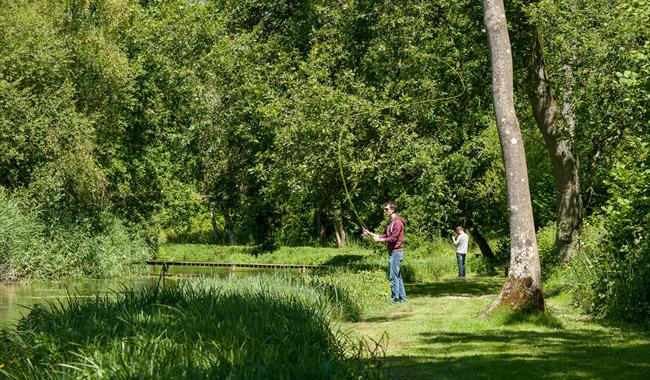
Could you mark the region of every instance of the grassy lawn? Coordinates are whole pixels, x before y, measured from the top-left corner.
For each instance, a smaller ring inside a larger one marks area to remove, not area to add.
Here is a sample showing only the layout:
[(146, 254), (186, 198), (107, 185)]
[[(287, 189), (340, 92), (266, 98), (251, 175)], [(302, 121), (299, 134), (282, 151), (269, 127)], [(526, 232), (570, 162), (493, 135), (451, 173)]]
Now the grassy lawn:
[(645, 333), (625, 327), (605, 326), (590, 320), (571, 306), (567, 297), (562, 295), (547, 299), (547, 314), (529, 317), (498, 312), (487, 318), (482, 318), (481, 313), (500, 290), (503, 279), (490, 277), (471, 277), (464, 281), (449, 277), (433, 282), (407, 284), (409, 302), (405, 305), (388, 304), (369, 313), (359, 322), (345, 323), (344, 327), (353, 335), (383, 342), (385, 353), (383, 372), (390, 379), (458, 379), (465, 378), (486, 379), (519, 378), (552, 379), (580, 378), (587, 379), (642, 379), (650, 375), (650, 337)]

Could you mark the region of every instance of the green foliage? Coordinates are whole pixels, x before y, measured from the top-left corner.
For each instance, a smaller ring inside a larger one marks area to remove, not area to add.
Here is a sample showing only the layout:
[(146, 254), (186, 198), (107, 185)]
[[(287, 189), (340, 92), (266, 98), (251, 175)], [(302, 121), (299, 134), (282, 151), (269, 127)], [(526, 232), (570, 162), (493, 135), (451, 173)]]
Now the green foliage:
[[(647, 291), (650, 285), (648, 281), (649, 266), (647, 230), (637, 227), (648, 223), (647, 214), (642, 216), (633, 211), (637, 207), (648, 207), (648, 183), (647, 176), (639, 176), (622, 187), (617, 187), (621, 192), (615, 196), (616, 202), (604, 207), (604, 214), (593, 218), (586, 226), (582, 237), (580, 250), (575, 254), (569, 266), (561, 270), (551, 278), (551, 286), (546, 291), (557, 292), (567, 290), (571, 293), (575, 302), (591, 314), (614, 321), (624, 321), (644, 324), (649, 327), (648, 313), (650, 302)], [(615, 177), (635, 171), (648, 164), (638, 163), (630, 168), (612, 173)], [(624, 206), (618, 207), (627, 203), (630, 207)]]
[[(375, 205), (390, 197), (402, 203), (413, 233), (430, 236), (453, 207), (439, 161), (442, 156), (469, 136), (458, 122), (468, 126), (472, 133), (486, 127), (477, 121), (485, 110), (475, 96), (485, 93), (486, 46), (468, 43), (482, 38), (481, 33), (466, 33), (481, 23), (481, 8), (468, 4), (372, 4), (209, 1), (205, 2), (163, 1), (154, 6), (132, 2), (55, 2), (51, 12), (45, 12), (45, 2), (35, 2), (23, 16), (19, 6), (10, 7), (5, 19), (7, 60), (17, 67), (4, 73), (11, 112), (34, 108), (23, 99), (33, 90), (28, 86), (11, 87), (23, 72), (43, 90), (65, 90), (47, 96), (71, 108), (57, 113), (59, 120), (41, 122), (42, 128), (63, 119), (75, 145), (61, 146), (62, 155), (47, 152), (45, 144), (28, 166), (11, 169), (9, 178), (23, 176), (22, 182), (7, 182), (11, 189), (33, 183), (34, 203), (49, 203), (54, 216), (64, 212), (93, 212), (93, 206), (104, 202), (132, 227), (145, 231), (154, 245), (159, 230), (187, 231), (193, 215), (206, 212), (206, 205), (194, 200), (202, 196), (211, 209), (224, 216), (220, 234), (257, 245), (259, 249), (272, 249), (277, 239), (284, 243), (302, 244), (331, 236), (335, 219), (347, 226), (380, 219)], [(359, 221), (340, 193), (345, 181), (363, 220)], [(7, 167), (28, 148), (13, 144), (14, 153), (6, 158)], [(28, 124), (28, 118), (19, 114), (6, 122), (8, 136), (10, 124)], [(27, 50), (43, 52), (47, 60), (19, 55)], [(28, 31), (35, 19), (43, 26), (41, 35)], [(338, 166), (339, 147), (346, 179), (341, 180)], [(26, 67), (43, 61), (43, 72)], [(482, 85), (470, 85), (468, 77), (480, 78)], [(77, 166), (66, 155), (84, 157)], [(466, 87), (445, 85), (457, 81), (469, 82)], [(37, 135), (26, 142), (32, 146), (42, 140)], [(453, 107), (457, 112), (448, 115), (439, 111)], [(30, 136), (20, 132), (11, 138)], [(29, 50), (16, 46), (30, 44)]]
[(572, 258), (570, 264), (559, 269), (552, 274), (545, 289), (550, 294), (555, 294), (563, 292), (570, 294), (573, 298), (574, 302), (580, 305), (589, 312), (593, 312), (593, 300), (597, 297), (592, 286), (597, 280), (598, 274), (595, 270), (593, 261), (593, 257), (601, 252), (605, 241), (606, 232), (602, 223), (598, 220), (592, 221), (590, 218), (585, 224), (583, 233), (581, 235), (580, 248)]
[(538, 253), (542, 270), (542, 277), (547, 278), (558, 267), (556, 244), (556, 226), (554, 222), (538, 230), (536, 236), (537, 239)]
[(626, 165), (622, 162), (616, 166), (611, 175), (610, 192), (611, 196), (608, 202), (603, 208), (603, 223), (607, 233), (605, 237), (606, 242), (593, 258), (596, 278), (592, 285), (597, 296), (592, 302), (597, 313), (611, 318), (650, 324), (650, 293), (650, 254), (649, 237), (647, 227), (650, 223), (650, 214), (639, 212), (639, 210), (650, 210), (650, 148), (647, 141), (629, 139), (625, 152), (628, 156)]
[[(69, 79), (71, 59), (69, 49), (57, 35), (57, 26), (52, 18), (45, 14), (44, 4), (38, 2), (25, 8), (18, 4), (8, 7), (0, 18), (0, 29), (3, 36), (0, 82), (0, 124), (1, 145), (0, 162), (3, 167), (0, 184), (10, 190), (23, 189), (48, 220), (69, 219), (81, 214), (92, 216), (100, 209), (106, 185), (104, 176), (94, 156), (94, 130), (87, 116), (77, 111), (74, 106), (75, 90)], [(58, 12), (63, 9), (53, 6)]]
[(478, 135), (467, 141), (456, 151), (445, 158), (445, 172), (449, 187), (448, 194), (456, 208), (453, 213), (453, 222), (448, 227), (453, 228), (458, 225), (464, 225), (464, 216), (470, 216), (485, 231), (498, 231), (500, 227), (506, 224), (507, 206), (504, 171), (497, 131), (491, 117), (484, 116), (480, 122), (486, 127)]
[(50, 280), (68, 277), (87, 277), (116, 276), (128, 271), (133, 262), (141, 261), (149, 257), (150, 252), (144, 243), (125, 228), (119, 221), (107, 214), (102, 215), (104, 225), (98, 232), (90, 220), (79, 220), (74, 223), (44, 225), (38, 214), (19, 202), (19, 198), (12, 197), (5, 191), (0, 191), (0, 281), (16, 281), (28, 279), (46, 279)]
[[(582, 163), (581, 181), (586, 188), (590, 188), (593, 195), (586, 199), (585, 205), (591, 210), (596, 211), (609, 200), (604, 194), (608, 191), (607, 179), (611, 170), (617, 165), (619, 146), (627, 143), (628, 138), (647, 138), (648, 116), (647, 103), (650, 98), (648, 83), (648, 29), (643, 26), (650, 22), (650, 13), (647, 0), (626, 0), (617, 2), (614, 7), (610, 1), (600, 0), (582, 4), (561, 0), (545, 0), (531, 3), (527, 8), (528, 14), (540, 32), (548, 71), (553, 76), (551, 81), (561, 107), (568, 101), (572, 107), (576, 122), (575, 144)], [(572, 74), (566, 75), (566, 69), (570, 69)]]
[[(51, 255), (53, 262), (87, 266), (88, 270), (66, 266), (60, 275), (103, 274), (115, 260), (102, 261), (100, 251), (112, 252), (127, 244), (125, 236), (137, 235), (126, 260), (141, 258), (141, 239), (152, 247), (164, 241), (193, 241), (251, 245), (257, 254), (285, 245), (334, 246), (336, 228), (341, 226), (353, 241), (363, 224), (375, 229), (384, 222), (379, 205), (388, 199), (396, 200), (405, 219), (411, 252), (404, 273), (411, 280), (436, 278), (453, 269), (454, 260), (427, 244), (470, 217), (488, 239), (507, 236), (507, 211), (502, 163), (490, 103), (489, 57), (481, 4), (468, 0), (424, 2), (210, 0), (202, 1), (60, 0), (0, 1), (0, 183), (12, 208), (11, 252), (22, 250), (37, 258), (43, 245), (64, 252), (80, 249), (83, 261), (70, 258), (68, 253)], [(515, 4), (539, 30), (551, 85), (562, 110), (571, 109), (576, 121), (575, 145), (579, 156), (586, 218), (602, 215), (604, 228), (612, 231), (590, 258), (600, 257), (598, 293), (613, 301), (629, 293), (631, 304), (616, 309), (644, 308), (640, 290), (622, 280), (622, 264), (639, 285), (647, 284), (643, 269), (645, 197), (646, 157), (648, 134), (649, 71), (648, 0), (592, 1), (542, 0)], [(553, 271), (551, 229), (542, 227), (556, 219), (552, 174), (543, 140), (533, 128), (524, 128), (534, 209), (545, 276)], [(504, 239), (495, 262), (471, 261), (477, 271), (492, 273), (508, 267), (509, 250)], [(527, 105), (518, 102), (523, 127), (534, 125)], [(513, 42), (524, 25), (513, 25)], [(415, 252), (433, 249), (426, 258)], [(585, 278), (585, 289), (596, 283)]]

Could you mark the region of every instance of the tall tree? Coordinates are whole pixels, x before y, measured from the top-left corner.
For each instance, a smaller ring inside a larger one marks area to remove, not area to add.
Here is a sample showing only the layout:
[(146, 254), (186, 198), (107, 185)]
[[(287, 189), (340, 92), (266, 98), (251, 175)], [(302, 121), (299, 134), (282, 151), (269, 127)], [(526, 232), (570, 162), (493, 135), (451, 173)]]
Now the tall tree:
[[(580, 191), (579, 163), (578, 157), (574, 148), (573, 139), (575, 132), (575, 122), (571, 112), (570, 102), (564, 100), (564, 111), (559, 108), (550, 85), (546, 67), (544, 62), (542, 46), (537, 28), (530, 20), (526, 20), (526, 34), (529, 42), (525, 58), (529, 98), (536, 123), (543, 137), (550, 156), (554, 174), (557, 216), (556, 225), (556, 248), (560, 262), (565, 262), (573, 255), (582, 227), (582, 201)], [(569, 90), (565, 90), (564, 98), (570, 97)], [(565, 65), (564, 69), (565, 73), (569, 70), (571, 66)]]
[(514, 105), (513, 82), (513, 68), (511, 51), (503, 0), (484, 0), (484, 22), (486, 26), (491, 55), (492, 85), (493, 103), (506, 174), (506, 186), (508, 197), (508, 206), (510, 221), (511, 255), (509, 273), (502, 289), (489, 309), (493, 309), (501, 305), (507, 306), (512, 310), (544, 310), (543, 287), (535, 234), (524, 146)]

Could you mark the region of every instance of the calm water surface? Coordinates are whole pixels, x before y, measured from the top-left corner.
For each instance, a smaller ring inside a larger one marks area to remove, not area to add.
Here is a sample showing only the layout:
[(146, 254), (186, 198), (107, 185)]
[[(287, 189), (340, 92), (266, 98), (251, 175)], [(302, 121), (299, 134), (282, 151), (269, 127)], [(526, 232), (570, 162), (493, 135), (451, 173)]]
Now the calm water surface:
[[(68, 298), (91, 297), (109, 295), (121, 292), (126, 287), (131, 288), (135, 287), (154, 286), (158, 281), (161, 267), (152, 267), (150, 275), (145, 276), (95, 280), (77, 280), (50, 282), (34, 282), (23, 284), (0, 285), (0, 327), (14, 327), (22, 315), (29, 313), (30, 307), (38, 303), (59, 302), (66, 303)], [(234, 273), (227, 268), (211, 267), (206, 268), (198, 267), (169, 267), (168, 276), (224, 277), (235, 276), (239, 277), (263, 274), (274, 274), (276, 270), (253, 268), (238, 268)], [(289, 270), (282, 270), (284, 274)]]

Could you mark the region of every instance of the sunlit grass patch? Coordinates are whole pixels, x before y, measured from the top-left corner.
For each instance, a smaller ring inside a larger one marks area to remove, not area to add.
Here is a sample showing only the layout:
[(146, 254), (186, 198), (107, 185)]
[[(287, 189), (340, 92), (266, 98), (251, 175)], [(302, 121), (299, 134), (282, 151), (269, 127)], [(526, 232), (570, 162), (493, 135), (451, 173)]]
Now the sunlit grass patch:
[[(243, 246), (228, 246), (201, 244), (166, 244), (161, 246), (157, 258), (161, 260), (176, 261), (193, 261), (216, 262), (294, 264), (321, 265), (334, 267), (346, 271), (383, 271), (387, 273), (387, 253), (382, 249), (370, 249), (358, 246), (341, 249), (335, 248), (295, 247), (281, 247), (272, 252), (254, 256), (251, 252), (251, 247)], [(442, 249), (440, 244), (420, 248), (413, 251), (407, 250), (402, 266), (403, 277), (406, 282), (414, 282), (435, 280), (456, 271), (455, 256), (451, 248)]]
[(342, 249), (332, 248), (297, 247), (282, 247), (272, 252), (261, 254), (256, 256), (252, 254), (252, 247), (246, 246), (231, 246), (204, 244), (166, 244), (161, 246), (157, 258), (162, 260), (189, 261), (222, 261), (248, 263), (280, 263), (291, 264), (336, 265), (341, 258), (349, 257), (362, 258), (373, 255), (373, 251), (367, 249), (357, 248)]

